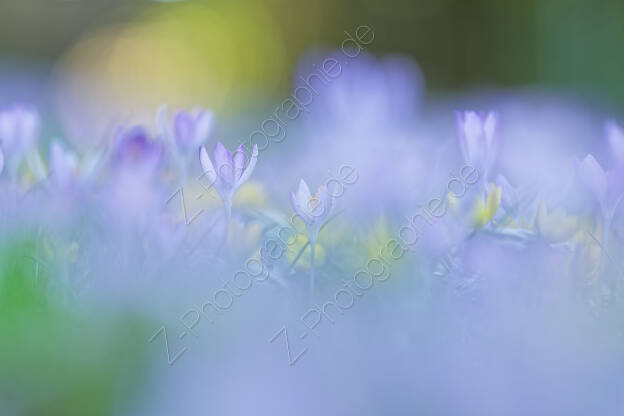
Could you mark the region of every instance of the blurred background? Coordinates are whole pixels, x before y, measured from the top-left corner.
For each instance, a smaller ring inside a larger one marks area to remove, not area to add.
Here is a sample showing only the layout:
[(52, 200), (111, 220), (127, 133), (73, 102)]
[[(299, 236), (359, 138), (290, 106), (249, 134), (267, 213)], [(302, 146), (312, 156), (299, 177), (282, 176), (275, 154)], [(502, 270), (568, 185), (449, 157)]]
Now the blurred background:
[(247, 0), (241, 1), (199, 0), (176, 1), (124, 0), (3, 0), (0, 4), (0, 71), (14, 75), (11, 79), (3, 78), (1, 102), (29, 98), (29, 91), (19, 88), (19, 78), (35, 77), (44, 85), (63, 89), (54, 99), (80, 107), (95, 102), (136, 110), (137, 105), (156, 105), (164, 101), (173, 104), (201, 104), (223, 113), (257, 108), (258, 100), (288, 96), (293, 70), (299, 58), (311, 48), (336, 48), (345, 37), (344, 31), (353, 31), (358, 25), (366, 24), (375, 29), (375, 39), (369, 50), (375, 54), (400, 53), (413, 57), (422, 68), (430, 94), (484, 87), (535, 86), (577, 94), (612, 105), (624, 106), (624, 56), (620, 53), (624, 38), (624, 3), (617, 0), (470, 0), (366, 0), (295, 2), (284, 0)]

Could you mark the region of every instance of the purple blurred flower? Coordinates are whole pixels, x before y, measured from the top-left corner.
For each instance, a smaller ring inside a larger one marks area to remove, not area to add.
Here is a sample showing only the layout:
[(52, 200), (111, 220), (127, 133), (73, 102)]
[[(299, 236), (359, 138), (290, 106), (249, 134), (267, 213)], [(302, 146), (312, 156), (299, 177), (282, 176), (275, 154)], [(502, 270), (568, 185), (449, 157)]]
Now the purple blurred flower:
[(624, 195), (624, 182), (623, 177), (624, 171), (624, 167), (616, 167), (612, 172), (606, 172), (591, 154), (588, 154), (579, 165), (578, 172), (581, 181), (593, 195), (599, 204), (606, 219), (611, 219)]
[(310, 296), (314, 294), (315, 251), (317, 238), (321, 227), (331, 212), (332, 204), (332, 199), (326, 187), (320, 186), (315, 196), (313, 197), (305, 181), (301, 179), (296, 194), (291, 191), (290, 198), (292, 207), (305, 224), (307, 229), (310, 243)]
[(120, 214), (119, 219), (123, 222), (127, 221), (148, 224), (151, 219), (158, 212), (164, 197), (160, 193), (160, 188), (155, 180), (162, 154), (162, 145), (150, 137), (145, 128), (140, 125), (128, 128), (119, 128), (116, 133), (110, 162), (113, 174), (109, 189), (105, 195), (110, 196), (109, 201), (113, 210)]
[(0, 140), (8, 154), (22, 155), (36, 143), (39, 136), (40, 122), (39, 117), (37, 112), (28, 108), (19, 106), (16, 106), (11, 109), (0, 112)]
[(162, 154), (162, 149), (161, 144), (150, 138), (148, 133), (143, 126), (134, 126), (127, 129), (119, 128), (116, 135), (114, 148), (112, 158), (112, 162), (117, 169), (140, 171), (148, 173), (153, 173), (158, 165)]
[(478, 169), (485, 183), (487, 183), (488, 177), (496, 158), (498, 144), (497, 127), (498, 115), (491, 111), (486, 114), (469, 111), (457, 112), (457, 124), (460, 147), (465, 161), (469, 164)]
[(204, 110), (196, 109), (191, 112), (181, 110), (176, 113), (174, 117), (174, 136), (179, 149), (187, 152), (200, 146), (208, 137), (212, 129), (214, 121), (214, 117), (212, 113)]
[(214, 126), (214, 115), (211, 111), (200, 108), (194, 108), (192, 111), (180, 110), (174, 113), (172, 129), (169, 128), (167, 109), (164, 105), (157, 111), (157, 124), (161, 134), (169, 141), (175, 143), (176, 147), (181, 154), (186, 155), (204, 143), (210, 135)]
[[(624, 198), (624, 164), (618, 164), (611, 172), (606, 172), (591, 154), (588, 154), (578, 166), (578, 174), (581, 181), (594, 196), (600, 207), (603, 224), (602, 225), (603, 234), (602, 238), (600, 268), (605, 267), (609, 241), (609, 235), (612, 223), (619, 205)], [(614, 144), (613, 138), (615, 138), (616, 147), (619, 144), (615, 135), (609, 133), (608, 137), (612, 145)]]
[(22, 159), (37, 142), (39, 137), (40, 123), (39, 116), (37, 112), (31, 109), (20, 106), (13, 106), (15, 107), (0, 112), (0, 142), (5, 153), (7, 168), (12, 177), (16, 177)]
[(244, 146), (240, 145), (234, 154), (225, 148), (221, 142), (217, 142), (215, 147), (214, 158), (216, 169), (211, 160), (205, 147), (201, 146), (199, 150), (199, 157), (203, 172), (219, 194), (225, 206), (227, 218), (230, 218), (232, 200), (235, 193), (250, 177), (255, 167), (257, 161), (258, 153), (257, 145), (254, 146), (252, 155), (247, 166), (245, 167), (247, 159), (246, 152)]
[(615, 160), (618, 165), (624, 165), (624, 132), (620, 126), (611, 120), (606, 123), (605, 129), (607, 138), (609, 142), (613, 156)]
[(332, 204), (332, 199), (326, 187), (320, 186), (315, 196), (312, 195), (305, 181), (301, 179), (296, 193), (291, 191), (290, 198), (292, 207), (305, 224), (308, 231), (311, 242), (315, 242), (319, 232), (320, 228), (331, 212)]
[[(393, 130), (400, 130), (409, 126), (413, 126), (415, 118), (419, 115), (424, 91), (424, 81), (421, 70), (415, 62), (402, 56), (388, 56), (378, 59), (364, 52), (355, 59), (345, 59), (344, 52), (339, 50), (327, 55), (312, 54), (302, 59), (298, 67), (294, 87), (294, 96), (304, 111), (309, 112), (310, 116), (305, 120), (317, 134), (328, 140), (333, 141), (337, 127), (355, 134), (354, 140), (362, 141), (362, 136), (375, 140), (378, 134), (387, 133), (389, 125)], [(387, 138), (392, 139), (396, 134), (392, 133)], [(333, 69), (327, 71), (328, 66)]]

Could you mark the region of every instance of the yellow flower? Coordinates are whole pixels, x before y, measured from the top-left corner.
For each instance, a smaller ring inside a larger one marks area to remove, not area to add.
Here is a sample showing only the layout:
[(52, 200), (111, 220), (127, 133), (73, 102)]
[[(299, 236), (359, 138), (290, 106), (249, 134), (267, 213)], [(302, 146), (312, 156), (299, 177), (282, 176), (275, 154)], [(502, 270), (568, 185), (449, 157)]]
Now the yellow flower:
[(488, 224), (496, 214), (501, 201), (501, 188), (491, 183), (489, 183), (490, 188), (486, 198), (479, 198), (476, 203), (473, 213), (473, 224), (476, 228), (480, 228)]
[(546, 206), (543, 201), (539, 204), (536, 220), (536, 224), (541, 236), (551, 242), (563, 242), (571, 239), (578, 229), (579, 225), (579, 218), (576, 216), (567, 215), (567, 213), (564, 209), (560, 208), (551, 213), (549, 213)]

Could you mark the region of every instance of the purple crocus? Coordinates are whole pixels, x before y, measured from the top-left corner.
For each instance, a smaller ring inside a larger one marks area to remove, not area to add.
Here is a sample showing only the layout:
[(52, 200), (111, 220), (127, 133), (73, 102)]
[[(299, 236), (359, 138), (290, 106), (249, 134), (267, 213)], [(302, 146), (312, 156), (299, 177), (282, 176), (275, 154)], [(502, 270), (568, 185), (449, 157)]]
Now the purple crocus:
[(258, 153), (257, 145), (254, 144), (253, 153), (246, 167), (247, 157), (245, 147), (241, 144), (233, 155), (221, 142), (217, 142), (214, 151), (214, 166), (205, 147), (201, 146), (199, 150), (199, 157), (203, 172), (206, 176), (212, 186), (214, 186), (223, 202), (228, 222), (231, 215), (231, 211), (232, 201), (235, 193), (250, 177), (255, 167), (257, 161)]
[(190, 112), (183, 110), (179, 110), (174, 116), (173, 126), (174, 136), (178, 148), (184, 152), (189, 152), (195, 149), (203, 143), (209, 136), (212, 130), (214, 122), (214, 116), (212, 112), (196, 108)]
[(16, 106), (10, 109), (0, 112), (0, 138), (6, 151), (12, 153), (23, 153), (35, 144), (39, 136), (39, 130), (40, 124), (39, 117), (37, 112), (28, 108), (20, 106)]
[(602, 214), (607, 218), (612, 218), (619, 204), (624, 196), (624, 180), (622, 179), (624, 174), (624, 165), (615, 167), (612, 171), (606, 172), (596, 160), (593, 155), (588, 154), (579, 165), (578, 172), (580, 180), (593, 195), (600, 206)]
[(7, 166), (12, 176), (16, 175), (20, 164), (27, 152), (36, 144), (39, 137), (40, 123), (39, 116), (36, 111), (26, 107), (20, 106), (16, 106), (0, 112), (0, 142), (6, 155)]
[(308, 231), (310, 246), (310, 259), (311, 263), (310, 284), (310, 294), (312, 295), (314, 291), (314, 261), (316, 241), (321, 227), (330, 214), (333, 202), (331, 197), (326, 187), (320, 186), (315, 196), (312, 196), (308, 186), (302, 178), (299, 183), (299, 187), (296, 193), (291, 191), (290, 198), (291, 204), (296, 213), (305, 224)]
[(624, 130), (617, 124), (611, 120), (605, 124), (606, 135), (610, 145), (613, 157), (617, 165), (624, 165)]
[(624, 197), (624, 134), (621, 128), (613, 121), (608, 121), (605, 125), (606, 136), (610, 146), (612, 155), (615, 162), (614, 166), (610, 171), (606, 172), (596, 160), (593, 155), (588, 154), (578, 166), (578, 173), (582, 182), (593, 195), (600, 206), (603, 216), (609, 220), (613, 217), (618, 206)]
[(161, 194), (161, 189), (155, 179), (159, 168), (162, 154), (162, 147), (161, 143), (151, 138), (145, 128), (140, 125), (128, 128), (119, 128), (116, 133), (115, 141), (110, 160), (112, 177), (110, 183), (110, 188), (107, 192), (107, 198), (110, 202), (112, 209), (118, 213), (121, 221), (127, 221), (136, 222), (145, 225), (157, 214), (165, 197)]
[(112, 162), (117, 169), (151, 173), (155, 170), (160, 160), (162, 152), (162, 148), (160, 144), (151, 138), (145, 128), (141, 126), (134, 126), (127, 129), (119, 128), (117, 131), (112, 157)]
[(290, 198), (291, 204), (296, 213), (302, 220), (305, 224), (310, 236), (310, 240), (316, 240), (320, 228), (329, 215), (332, 207), (332, 199), (326, 187), (320, 186), (315, 196), (312, 196), (308, 186), (305, 181), (301, 179), (296, 193), (291, 191)]
[(457, 125), (459, 142), (463, 157), (466, 162), (479, 170), (484, 181), (486, 183), (496, 158), (498, 143), (497, 129), (498, 115), (491, 111), (486, 114), (472, 111), (465, 111), (461, 112), (457, 112)]
[(214, 113), (208, 110), (197, 107), (189, 111), (181, 109), (174, 113), (173, 118), (172, 129), (169, 128), (167, 108), (163, 106), (157, 111), (157, 124), (161, 134), (169, 141), (174, 143), (180, 155), (186, 155), (195, 150), (207, 140), (213, 130), (214, 124)]
[(603, 224), (601, 267), (606, 265), (605, 259), (607, 254), (611, 224), (619, 205), (624, 197), (624, 165), (618, 165), (611, 172), (606, 172), (591, 154), (588, 154), (578, 166), (578, 174), (581, 181), (594, 196), (600, 207)]

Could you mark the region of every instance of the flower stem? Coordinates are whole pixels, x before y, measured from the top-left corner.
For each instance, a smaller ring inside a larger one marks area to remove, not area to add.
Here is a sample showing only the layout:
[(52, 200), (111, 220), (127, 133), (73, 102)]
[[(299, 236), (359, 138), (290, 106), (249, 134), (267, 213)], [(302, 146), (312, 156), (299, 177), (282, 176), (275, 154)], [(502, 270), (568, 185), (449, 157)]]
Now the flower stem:
[(311, 263), (310, 271), (310, 275), (309, 288), (310, 296), (311, 300), (314, 296), (315, 276), (315, 254), (316, 238), (312, 238), (314, 239), (310, 239), (310, 265)]
[(232, 200), (223, 200), (224, 210), (225, 217), (224, 232), (221, 245), (218, 249), (218, 254), (220, 254), (223, 247), (227, 244), (228, 238), (229, 228), (231, 219), (232, 205)]
[(601, 255), (599, 269), (599, 274), (601, 274), (605, 271), (606, 267), (608, 252), (608, 248), (609, 236), (611, 224), (612, 216), (609, 214), (605, 214), (603, 218), (602, 228), (602, 234)]

